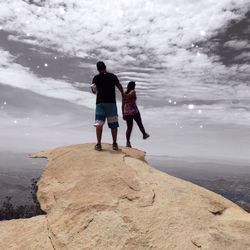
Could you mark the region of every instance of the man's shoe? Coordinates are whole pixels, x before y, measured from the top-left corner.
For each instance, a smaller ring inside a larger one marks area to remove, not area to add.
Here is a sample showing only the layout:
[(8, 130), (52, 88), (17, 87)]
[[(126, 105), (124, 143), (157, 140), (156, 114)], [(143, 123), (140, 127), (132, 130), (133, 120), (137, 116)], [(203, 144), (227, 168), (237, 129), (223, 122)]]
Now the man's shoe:
[(118, 145), (115, 141), (112, 145), (113, 150), (117, 150), (116, 151), (118, 150)]
[(150, 137), (150, 135), (146, 133), (143, 135), (143, 139), (146, 139)]
[(131, 148), (132, 147), (130, 142), (127, 142), (126, 145), (126, 147), (130, 147)]
[(102, 147), (100, 143), (97, 143), (95, 146), (95, 150), (100, 151), (102, 150)]

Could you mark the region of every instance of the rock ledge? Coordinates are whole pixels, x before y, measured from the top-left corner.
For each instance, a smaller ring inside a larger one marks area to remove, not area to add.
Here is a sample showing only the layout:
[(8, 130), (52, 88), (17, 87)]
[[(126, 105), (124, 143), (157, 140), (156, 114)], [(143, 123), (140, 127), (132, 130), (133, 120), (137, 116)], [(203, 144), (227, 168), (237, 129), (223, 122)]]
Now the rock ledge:
[(150, 167), (144, 160), (144, 153), (135, 149), (123, 148), (117, 152), (111, 150), (111, 145), (104, 144), (102, 153), (93, 150), (94, 144), (84, 144), (71, 146), (34, 154), (33, 157), (48, 157), (48, 164), (38, 184), (38, 198), (42, 209), (48, 214), (27, 219), (23, 219), (0, 222), (0, 249), (30, 249), (95, 250), (142, 250), (151, 249), (155, 250), (174, 249), (208, 249), (243, 250), (250, 249), (250, 215), (235, 204), (219, 195), (190, 183), (165, 174)]

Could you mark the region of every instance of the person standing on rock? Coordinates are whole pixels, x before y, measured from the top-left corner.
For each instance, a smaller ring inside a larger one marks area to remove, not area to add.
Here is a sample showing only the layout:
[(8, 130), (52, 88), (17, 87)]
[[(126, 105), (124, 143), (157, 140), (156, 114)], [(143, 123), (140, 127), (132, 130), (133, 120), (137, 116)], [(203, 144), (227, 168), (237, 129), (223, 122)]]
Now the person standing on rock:
[(118, 79), (116, 75), (109, 72), (107, 72), (105, 62), (100, 61), (96, 64), (99, 74), (94, 77), (91, 86), (92, 92), (96, 94), (96, 105), (95, 118), (95, 122), (94, 126), (96, 127), (96, 131), (97, 143), (95, 146), (95, 150), (100, 151), (102, 150), (101, 142), (102, 136), (103, 126), (105, 121), (107, 117), (107, 122), (109, 127), (111, 131), (113, 142), (112, 146), (113, 150), (118, 150), (117, 138), (118, 126), (119, 128), (116, 100), (115, 87), (117, 87), (121, 93), (122, 97), (124, 96), (123, 88)]
[(130, 81), (127, 86), (127, 89), (125, 93), (122, 105), (123, 119), (126, 120), (127, 125), (126, 136), (127, 141), (126, 145), (127, 147), (131, 147), (130, 139), (133, 126), (133, 119), (136, 122), (143, 136), (143, 139), (147, 139), (150, 135), (146, 132), (144, 126), (143, 127), (141, 116), (138, 108), (136, 102), (136, 98), (137, 100), (135, 88), (136, 85), (134, 81)]

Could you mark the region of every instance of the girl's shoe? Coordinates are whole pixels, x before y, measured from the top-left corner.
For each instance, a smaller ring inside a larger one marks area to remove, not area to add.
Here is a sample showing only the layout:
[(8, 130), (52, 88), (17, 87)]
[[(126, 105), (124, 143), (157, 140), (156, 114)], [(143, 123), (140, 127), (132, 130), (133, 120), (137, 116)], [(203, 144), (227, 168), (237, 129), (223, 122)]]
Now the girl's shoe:
[(132, 143), (128, 142), (126, 143), (126, 147), (128, 147), (132, 148), (131, 144)]
[(150, 135), (146, 133), (143, 135), (143, 139), (146, 139), (150, 137)]
[(95, 150), (100, 151), (102, 150), (102, 147), (100, 143), (97, 143), (95, 146)]

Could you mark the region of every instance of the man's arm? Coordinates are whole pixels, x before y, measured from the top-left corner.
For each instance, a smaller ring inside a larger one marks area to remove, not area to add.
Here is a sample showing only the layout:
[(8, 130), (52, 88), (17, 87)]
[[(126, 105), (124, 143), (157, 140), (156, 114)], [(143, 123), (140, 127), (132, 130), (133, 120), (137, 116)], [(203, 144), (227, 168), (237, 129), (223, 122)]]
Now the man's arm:
[(124, 117), (124, 92), (123, 88), (118, 79), (117, 77), (117, 82), (116, 86), (119, 90), (121, 92), (122, 98), (122, 113)]
[(121, 92), (122, 98), (122, 113), (124, 116), (124, 93), (122, 85), (119, 83), (116, 85), (120, 92)]
[(92, 81), (91, 88), (92, 93), (96, 94), (97, 90), (95, 82), (95, 76)]
[(91, 87), (92, 93), (96, 94), (97, 91), (96, 86), (94, 83), (90, 85), (92, 86)]
[(120, 92), (121, 92), (122, 98), (124, 97), (124, 91), (122, 85), (120, 83), (120, 82), (116, 85)]
[(119, 80), (117, 76), (113, 74), (114, 78), (114, 82), (116, 86), (119, 90), (121, 92), (122, 98), (124, 97), (124, 93), (122, 85), (121, 85)]

